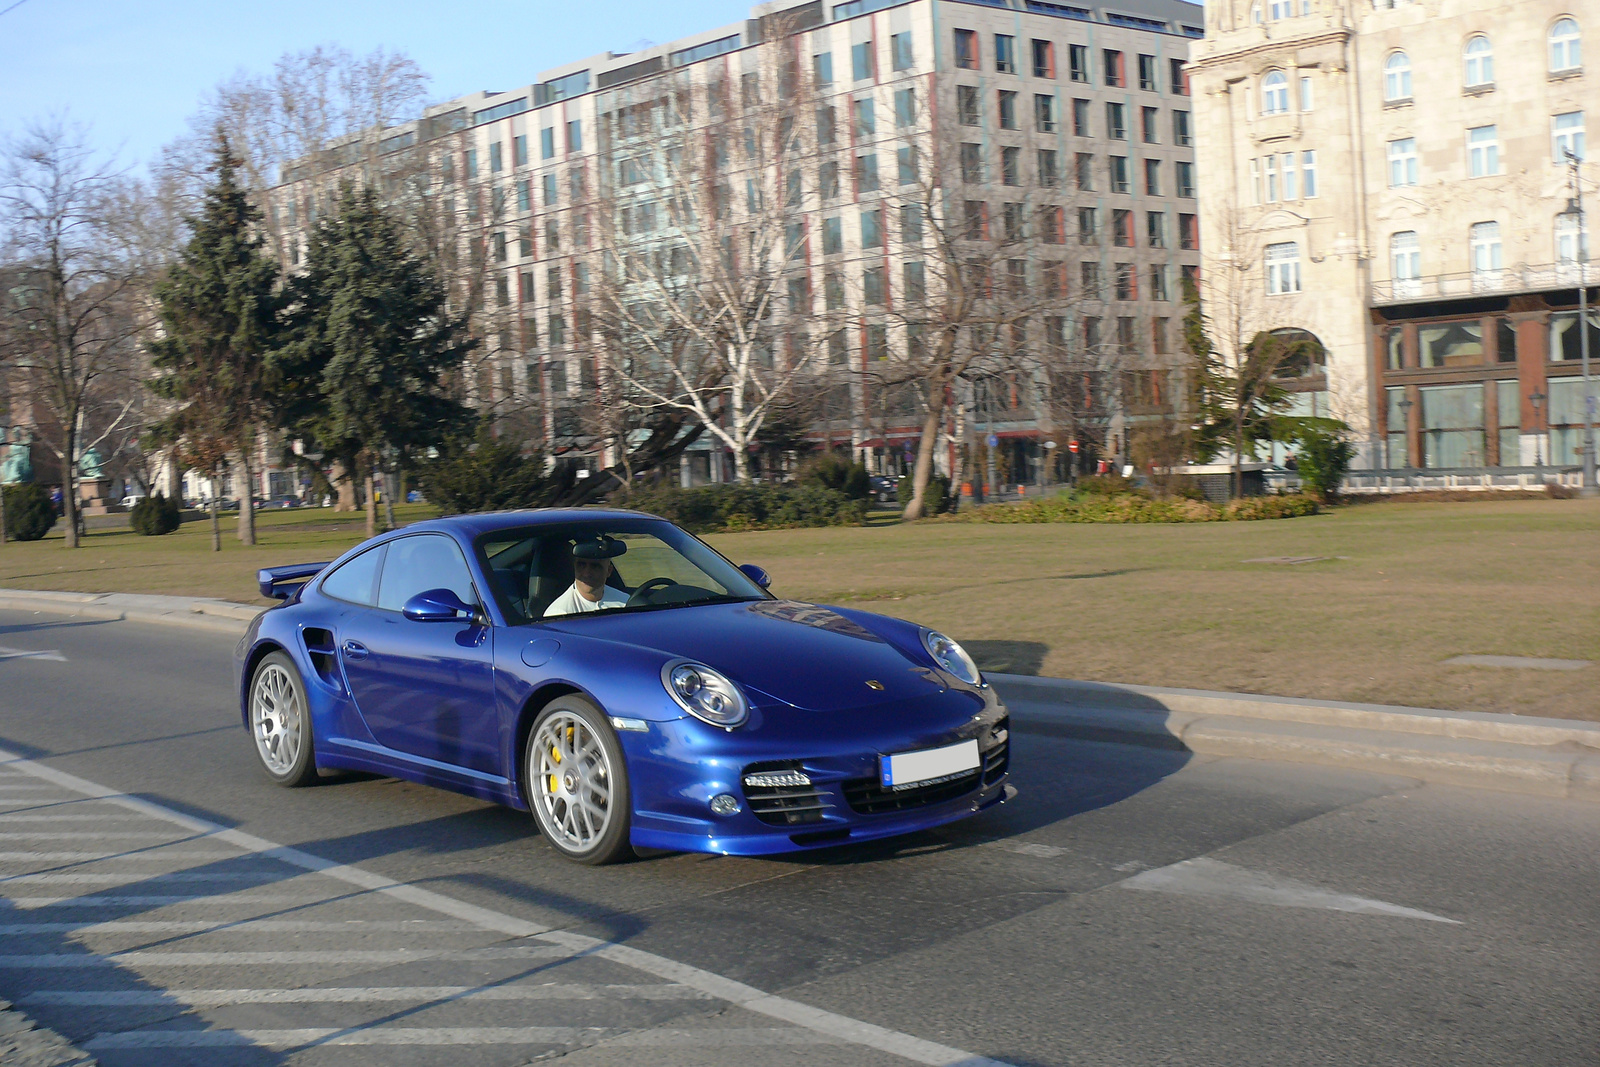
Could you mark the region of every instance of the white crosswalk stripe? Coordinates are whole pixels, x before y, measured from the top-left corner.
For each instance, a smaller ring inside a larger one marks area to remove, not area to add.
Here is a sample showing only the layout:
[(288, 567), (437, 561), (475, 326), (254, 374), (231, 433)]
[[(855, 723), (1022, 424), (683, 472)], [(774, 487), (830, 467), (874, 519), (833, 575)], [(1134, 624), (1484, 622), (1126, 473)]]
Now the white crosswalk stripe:
[(153, 851), (103, 853), (76, 851), (54, 852), (0, 852), (0, 862), (53, 862), (130, 861), (137, 862), (160, 861), (164, 862), (217, 859), (238, 859), (238, 852), (225, 850), (184, 850), (171, 852)]
[(422, 961), (467, 961), (557, 959), (570, 957), (573, 953), (555, 946), (536, 945), (463, 950), (396, 949), (376, 950), (303, 950), (210, 952), (188, 951), (131, 951), (94, 954), (47, 953), (0, 955), (0, 969), (27, 969), (96, 968), (135, 965), (155, 968), (257, 966), (268, 964), (306, 965), (311, 964), (392, 964)]
[(407, 986), (275, 989), (200, 989), (79, 991), (71, 990), (34, 992), (21, 998), (20, 1004), (45, 1004), (90, 1007), (135, 1007), (181, 1003), (197, 1007), (244, 1004), (422, 1003), (440, 1001), (468, 1000), (501, 1002), (628, 999), (657, 1000), (712, 1000), (707, 993), (675, 983), (609, 984), (546, 983), (539, 985), (477, 986)]
[(180, 904), (196, 906), (215, 906), (228, 907), (259, 904), (308, 906), (336, 898), (310, 897), (303, 895), (238, 893), (224, 894), (189, 893), (185, 894), (166, 894), (88, 895), (76, 897), (12, 897), (9, 903), (19, 910), (73, 908), (122, 908), (127, 907), (154, 908)]
[(241, 919), (229, 921), (118, 920), (99, 922), (45, 922), (0, 924), (0, 934), (21, 936), (50, 933), (106, 934), (123, 933), (196, 933), (212, 931), (247, 932), (341, 932), (396, 931), (412, 933), (443, 932), (462, 932), (476, 929), (469, 924), (448, 920), (385, 920), (359, 919), (340, 921)]

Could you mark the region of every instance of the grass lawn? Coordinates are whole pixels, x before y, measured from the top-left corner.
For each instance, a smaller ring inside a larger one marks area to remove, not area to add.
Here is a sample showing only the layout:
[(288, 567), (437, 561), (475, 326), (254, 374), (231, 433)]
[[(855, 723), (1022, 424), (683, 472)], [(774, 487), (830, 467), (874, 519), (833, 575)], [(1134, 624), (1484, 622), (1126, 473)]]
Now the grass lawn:
[[(1381, 503), (1346, 506), (1309, 519), (1181, 525), (1005, 525), (937, 523), (715, 535), (707, 539), (736, 562), (758, 562), (771, 572), (778, 595), (843, 604), (917, 620), (956, 635), (992, 670), (1111, 681), (1600, 720), (1600, 666), (1568, 672), (1445, 666), (1442, 661), (1462, 653), (1600, 660), (1600, 501), (1505, 500), (1463, 503)], [(80, 552), (67, 553), (59, 537), (0, 548), (0, 586), (205, 595), (255, 603), (254, 572), (258, 566), (329, 558), (364, 535), (363, 516), (306, 510), (261, 514), (261, 545), (246, 549), (233, 536), (234, 518), (224, 520), (224, 551), (211, 554), (207, 523), (191, 523), (166, 538), (142, 538), (127, 532), (91, 532)], [(432, 510), (419, 505), (397, 509), (402, 522), (427, 517)], [(1301, 564), (1245, 562), (1256, 558), (1324, 556)]]

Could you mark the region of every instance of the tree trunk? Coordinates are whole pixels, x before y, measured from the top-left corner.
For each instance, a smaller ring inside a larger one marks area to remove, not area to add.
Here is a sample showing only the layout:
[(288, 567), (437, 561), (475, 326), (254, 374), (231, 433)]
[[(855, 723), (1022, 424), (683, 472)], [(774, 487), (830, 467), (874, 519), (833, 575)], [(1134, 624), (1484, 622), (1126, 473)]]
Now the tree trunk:
[(391, 472), (386, 472), (384, 478), (384, 505), (386, 526), (390, 530), (398, 528), (394, 510), (394, 499), (401, 486), (401, 478), (398, 470)]
[(943, 386), (935, 380), (929, 390), (929, 406), (925, 419), (914, 465), (912, 494), (902, 515), (902, 520), (909, 521), (923, 517), (924, 513), (927, 487), (931, 479), (934, 454), (945, 404)]
[(79, 509), (77, 499), (76, 468), (76, 449), (78, 441), (76, 433), (69, 428), (66, 433), (63, 481), (63, 517), (66, 521), (65, 540), (65, 548), (76, 549), (80, 546), (79, 529)]
[(240, 496), (240, 514), (237, 533), (239, 539), (244, 545), (256, 545), (255, 517), (253, 507), (254, 487), (251, 461), (251, 449), (248, 445), (240, 450), (244, 489)]
[(220, 500), (217, 495), (214, 480), (213, 489), (209, 503), (209, 507), (213, 552), (221, 552), (221, 539), (219, 509)]
[(339, 512), (348, 512), (357, 510), (356, 489), (353, 472), (347, 469), (342, 462), (334, 462), (332, 470), (332, 482), (335, 492), (334, 511)]
[(8, 543), (6, 512), (5, 505), (5, 487), (0, 484), (0, 546)]
[(366, 482), (366, 536), (370, 538), (376, 536), (377, 526), (376, 473), (373, 465), (369, 464)]

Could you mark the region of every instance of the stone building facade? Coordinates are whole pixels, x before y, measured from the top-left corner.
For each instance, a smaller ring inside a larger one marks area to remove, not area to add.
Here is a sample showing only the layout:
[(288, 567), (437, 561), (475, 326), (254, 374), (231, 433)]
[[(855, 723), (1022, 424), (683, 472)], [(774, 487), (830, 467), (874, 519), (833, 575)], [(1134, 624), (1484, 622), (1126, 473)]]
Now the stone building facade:
[[(1205, 286), (1210, 312), (1232, 307), (1244, 329), (1301, 329), (1316, 335), (1327, 347), (1326, 367), (1307, 367), (1292, 387), (1304, 392), (1302, 410), (1325, 412), (1350, 422), (1361, 438), (1359, 467), (1455, 470), (1576, 464), (1581, 433), (1583, 385), (1579, 376), (1578, 286), (1589, 266), (1570, 199), (1577, 180), (1591, 196), (1597, 172), (1585, 159), (1585, 117), (1600, 110), (1600, 82), (1585, 73), (1585, 38), (1600, 28), (1600, 4), (1582, 0), (1208, 0), (1206, 34), (1193, 56)], [(1600, 320), (1590, 319), (1600, 356)]]

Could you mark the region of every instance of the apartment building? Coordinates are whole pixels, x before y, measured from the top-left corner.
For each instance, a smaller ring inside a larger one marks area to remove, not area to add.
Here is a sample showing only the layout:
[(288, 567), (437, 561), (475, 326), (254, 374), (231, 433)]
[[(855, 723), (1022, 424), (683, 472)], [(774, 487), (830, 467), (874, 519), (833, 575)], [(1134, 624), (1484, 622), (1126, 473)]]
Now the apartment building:
[(1332, 414), (1355, 426), (1362, 440), (1358, 467), (1462, 472), (1483, 479), (1486, 469), (1576, 464), (1583, 420), (1578, 289), (1588, 258), (1578, 216), (1569, 203), (1577, 179), (1592, 197), (1596, 171), (1585, 159), (1585, 115), (1600, 112), (1600, 82), (1585, 73), (1584, 36), (1600, 25), (1600, 3), (1551, 0), (1208, 0), (1205, 41), (1197, 43), (1193, 60), (1206, 294), (1216, 308), (1237, 308), (1245, 336), (1257, 329), (1305, 330), (1324, 342), (1326, 365), (1293, 368), (1301, 411)]
[[(1030, 230), (1026, 253), (1005, 262), (1009, 285), (1061, 288), (1063, 313), (1016, 325), (1009, 336), (1043, 360), (1062, 347), (1114, 370), (1095, 385), (1097, 430), (1112, 453), (1122, 450), (1129, 421), (1175, 412), (1182, 396), (1181, 279), (1199, 266), (1192, 116), (1184, 65), (1201, 27), (1201, 6), (1176, 0), (1134, 0), (1118, 5), (946, 0), (813, 2), (758, 5), (745, 21), (626, 55), (604, 54), (555, 68), (520, 90), (469, 95), (432, 107), (416, 122), (363, 135), (290, 166), (268, 200), (280, 253), (292, 270), (302, 254), (306, 233), (344, 180), (375, 184), (423, 221), (473, 318), (488, 359), (470, 386), (477, 404), (520, 415), (562, 454), (598, 464), (608, 457), (590, 419), (606, 370), (597, 304), (602, 273), (635, 254), (671, 259), (670, 232), (690, 216), (651, 182), (684, 144), (726, 160), (716, 212), (752, 213), (781, 200), (786, 235), (776, 346), (815, 345), (812, 373), (832, 383), (810, 429), (813, 441), (850, 446), (877, 469), (899, 470), (922, 430), (916, 385), (874, 371), (919, 339), (904, 308), (935, 297), (932, 240), (917, 218), (964, 218), (984, 234)], [(1055, 427), (1037, 377), (1014, 360), (989, 375), (979, 369), (955, 386), (938, 461), (948, 471), (964, 446), (995, 440), (1013, 481), (1037, 478)], [(762, 155), (778, 131), (758, 129), (752, 102), (772, 96), (794, 94), (794, 155)], [(702, 439), (685, 461), (688, 480), (725, 480), (732, 470), (722, 445)]]

